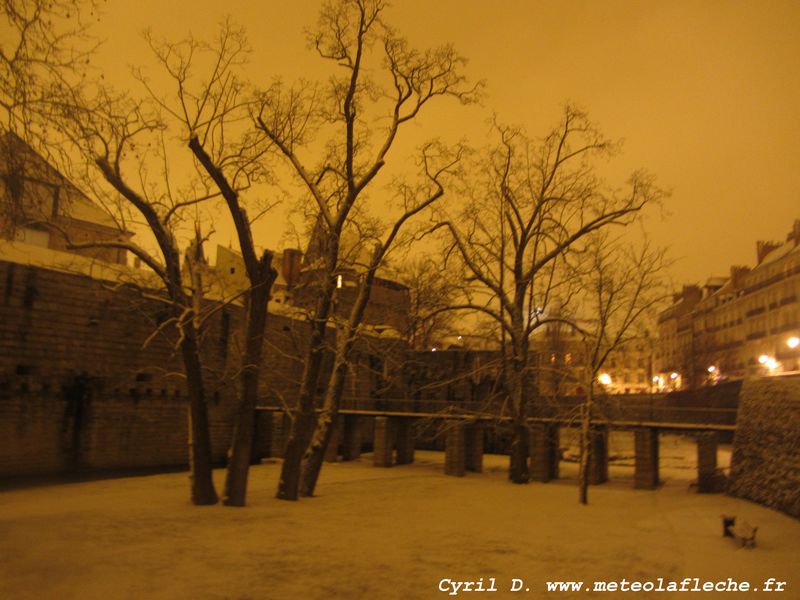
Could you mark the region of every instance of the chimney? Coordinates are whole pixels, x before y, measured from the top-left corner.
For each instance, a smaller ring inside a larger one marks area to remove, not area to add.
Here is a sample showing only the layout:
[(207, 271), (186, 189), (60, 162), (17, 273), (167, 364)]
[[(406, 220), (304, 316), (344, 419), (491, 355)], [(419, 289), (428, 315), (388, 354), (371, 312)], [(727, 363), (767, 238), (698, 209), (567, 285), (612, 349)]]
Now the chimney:
[(757, 255), (757, 265), (762, 263), (768, 254), (782, 245), (778, 242), (766, 241), (758, 241), (756, 245)]
[(695, 285), (684, 285), (682, 293), (684, 301), (692, 305), (692, 306), (701, 300), (702, 296), (702, 292), (699, 286)]
[(750, 271), (749, 267), (743, 266), (731, 266), (730, 274), (732, 287), (735, 289), (741, 289), (744, 285), (744, 278)]
[(282, 257), (282, 274), (286, 282), (288, 288), (294, 287), (298, 282), (300, 273), (303, 254), (301, 250), (297, 249), (284, 249)]
[(677, 304), (678, 303), (684, 302), (690, 305), (690, 307), (699, 302), (702, 297), (702, 290), (696, 285), (684, 285), (681, 291), (673, 294), (673, 303)]

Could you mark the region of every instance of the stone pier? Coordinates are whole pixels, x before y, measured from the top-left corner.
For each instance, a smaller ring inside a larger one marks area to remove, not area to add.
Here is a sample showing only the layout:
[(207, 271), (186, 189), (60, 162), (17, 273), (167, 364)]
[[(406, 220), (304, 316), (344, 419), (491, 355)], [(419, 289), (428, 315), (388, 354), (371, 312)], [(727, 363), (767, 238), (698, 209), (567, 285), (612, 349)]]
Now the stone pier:
[(335, 462), (338, 460), (339, 452), (339, 446), (342, 428), (342, 421), (341, 417), (337, 417), (331, 424), (331, 431), (328, 445), (325, 454), (325, 462)]
[(272, 448), (271, 448), (273, 413), (256, 409), (254, 421), (254, 436), (251, 451), (251, 464), (258, 464), (262, 458), (267, 458), (271, 456)]
[(473, 423), (466, 426), (465, 435), (465, 470), (473, 472), (483, 472), (484, 439), (484, 425), (481, 423)]
[(375, 417), (374, 422), (374, 443), (373, 464), (377, 467), (391, 467), (393, 464), (395, 443), (396, 439), (396, 419), (388, 417)]
[(447, 430), (446, 434), (445, 455), (445, 474), (459, 477), (464, 476), (466, 467), (466, 424), (460, 421), (446, 423)]
[(396, 433), (396, 464), (400, 465), (413, 463), (414, 459), (415, 441), (415, 428), (416, 418), (396, 418), (396, 423), (395, 427)]
[(715, 432), (705, 432), (697, 435), (697, 489), (698, 493), (713, 493), (719, 491), (717, 468), (717, 452), (718, 440)]
[(635, 456), (634, 487), (637, 489), (655, 489), (659, 484), (659, 443), (658, 430), (654, 428), (642, 428), (634, 430)]
[(291, 427), (291, 421), (289, 415), (283, 412), (273, 412), (271, 417), (270, 457), (283, 457), (285, 452), (285, 447)]
[(593, 426), (590, 431), (588, 473), (588, 480), (590, 484), (595, 485), (601, 484), (608, 481), (608, 436), (609, 434), (607, 426)]
[(342, 436), (342, 460), (347, 461), (355, 460), (360, 457), (362, 446), (362, 424), (361, 417), (357, 415), (346, 415), (344, 418)]
[(535, 423), (530, 426), (530, 459), (529, 466), (532, 480), (542, 482), (558, 479), (559, 473), (560, 450), (559, 445), (559, 425), (549, 423)]

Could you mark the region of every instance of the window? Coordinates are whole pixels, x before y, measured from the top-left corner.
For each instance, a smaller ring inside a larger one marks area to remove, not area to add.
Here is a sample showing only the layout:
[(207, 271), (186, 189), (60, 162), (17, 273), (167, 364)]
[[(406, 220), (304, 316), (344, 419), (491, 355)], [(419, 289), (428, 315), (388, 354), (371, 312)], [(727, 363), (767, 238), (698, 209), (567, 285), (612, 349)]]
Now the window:
[(50, 240), (49, 232), (28, 228), (20, 228), (15, 233), (15, 241), (18, 241), (35, 246), (45, 248), (49, 248), (49, 238)]

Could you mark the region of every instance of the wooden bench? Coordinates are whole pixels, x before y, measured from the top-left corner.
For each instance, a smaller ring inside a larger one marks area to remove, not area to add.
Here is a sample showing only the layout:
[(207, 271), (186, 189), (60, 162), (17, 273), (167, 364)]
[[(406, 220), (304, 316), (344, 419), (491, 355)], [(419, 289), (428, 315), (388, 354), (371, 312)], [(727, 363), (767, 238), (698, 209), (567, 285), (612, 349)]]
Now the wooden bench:
[(732, 537), (740, 542), (742, 547), (755, 548), (755, 539), (758, 527), (753, 526), (748, 523), (743, 521), (736, 525), (736, 516), (721, 515), (723, 527), (723, 536), (728, 537)]

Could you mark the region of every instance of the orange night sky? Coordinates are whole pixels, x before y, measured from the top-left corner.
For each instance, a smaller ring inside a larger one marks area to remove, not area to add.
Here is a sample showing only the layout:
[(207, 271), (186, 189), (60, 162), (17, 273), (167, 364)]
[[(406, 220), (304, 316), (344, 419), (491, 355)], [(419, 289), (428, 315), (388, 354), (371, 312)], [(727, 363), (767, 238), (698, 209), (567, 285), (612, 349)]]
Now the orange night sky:
[[(642, 167), (656, 174), (661, 185), (673, 191), (664, 216), (652, 214), (647, 227), (656, 244), (669, 245), (678, 261), (672, 271), (675, 283), (701, 283), (709, 276), (726, 274), (731, 264), (753, 264), (756, 239), (782, 239), (799, 213), (800, 191), (800, 70), (796, 67), (800, 51), (800, 2), (769, 0), (758, 2), (703, 0), (656, 2), (620, 0), (528, 0), (397, 0), (385, 18), (420, 48), (450, 42), (469, 59), (468, 75), (488, 82), (484, 106), (464, 108), (453, 103), (429, 114), (403, 141), (408, 144), (436, 135), (455, 141), (465, 134), (474, 145), (484, 142), (488, 119), (494, 111), (501, 121), (522, 125), (533, 135), (546, 132), (556, 121), (564, 101), (584, 106), (610, 137), (626, 139), (623, 153), (609, 168), (608, 177), (621, 183), (631, 170)], [(134, 89), (127, 66), (148, 63), (148, 51), (139, 34), (146, 27), (168, 39), (211, 35), (226, 14), (246, 27), (253, 54), (250, 71), (254, 83), (266, 85), (277, 75), (287, 80), (325, 77), (327, 66), (306, 48), (303, 29), (314, 25), (319, 2), (308, 0), (294, 2), (183, 0), (107, 0), (97, 29), (105, 40), (98, 62), (115, 84)], [(280, 247), (284, 223), (277, 221), (260, 229), (261, 245)]]

